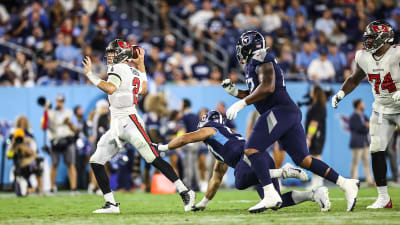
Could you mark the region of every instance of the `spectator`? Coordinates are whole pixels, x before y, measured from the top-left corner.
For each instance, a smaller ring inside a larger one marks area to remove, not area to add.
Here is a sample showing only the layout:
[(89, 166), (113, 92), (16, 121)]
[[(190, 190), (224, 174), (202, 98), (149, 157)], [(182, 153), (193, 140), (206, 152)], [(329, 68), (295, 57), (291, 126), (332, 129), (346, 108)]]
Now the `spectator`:
[(335, 22), (332, 17), (332, 13), (331, 10), (327, 9), (329, 10), (324, 11), (323, 15), (324, 16), (318, 19), (317, 20), (315, 24), (315, 29), (319, 31), (324, 32), (326, 36), (330, 36), (332, 34), (335, 24)]
[[(199, 172), (195, 162), (197, 162), (197, 158), (200, 148), (200, 143), (194, 143), (183, 146), (182, 150), (184, 154), (184, 158), (182, 159), (184, 171), (183, 182), (193, 189), (199, 182), (193, 183), (198, 180), (199, 176), (198, 172)], [(186, 133), (192, 132), (197, 130), (197, 126), (199, 121), (198, 116), (191, 111), (191, 102), (187, 99), (183, 99), (182, 104), (181, 111), (183, 115), (181, 119), (183, 130)]]
[(311, 43), (309, 42), (305, 42), (303, 46), (303, 50), (296, 55), (296, 68), (299, 72), (303, 72), (308, 70), (307, 69), (312, 61), (317, 58), (319, 57), (318, 53), (313, 50), (313, 47)]
[(207, 32), (209, 36), (213, 40), (217, 42), (218, 44), (223, 45), (223, 37), (225, 33), (225, 26), (226, 28), (225, 22), (223, 18), (221, 18), (220, 13), (221, 13), (219, 7), (214, 7), (213, 10), (213, 16), (207, 23)]
[(242, 5), (242, 12), (236, 15), (234, 19), (234, 27), (240, 31), (238, 32), (243, 32), (247, 30), (257, 29), (259, 27), (260, 23), (256, 16), (255, 15), (253, 9), (250, 4), (246, 3)]
[(369, 161), (370, 156), (369, 149), (369, 122), (368, 117), (364, 114), (364, 110), (365, 106), (361, 99), (357, 99), (353, 101), (353, 105), (354, 111), (349, 120), (349, 126), (351, 134), (350, 143), (350, 147), (352, 151), (351, 176), (352, 179), (358, 179), (358, 170), (360, 159), (362, 159), (363, 167), (366, 181), (370, 186), (374, 186), (374, 181), (373, 181), (369, 165)]
[[(335, 70), (336, 77), (337, 76), (341, 76), (343, 73), (343, 71), (347, 63), (345, 55), (341, 52), (339, 50), (336, 44), (330, 42), (328, 52), (329, 50), (328, 59), (333, 65)], [(342, 78), (337, 77), (337, 80), (341, 80), (344, 78), (340, 77)]]
[(83, 110), (81, 106), (75, 106), (73, 111), (74, 115), (72, 123), (77, 129), (75, 136), (75, 140), (77, 152), (76, 162), (77, 178), (77, 189), (88, 189), (88, 181), (89, 179), (87, 171), (88, 161), (91, 150), (89, 139), (89, 128), (85, 119)]
[[(306, 121), (305, 126), (307, 135), (307, 145), (309, 149), (310, 153), (314, 158), (321, 159), (322, 152), (325, 140), (326, 130), (326, 114), (327, 116), (326, 107), (327, 98), (323, 89), (319, 86), (313, 86), (310, 92), (310, 97), (312, 100), (311, 106), (306, 115)], [(323, 185), (323, 178), (315, 174), (312, 174), (311, 182), (308, 189), (314, 189), (319, 187)]]
[(66, 165), (68, 170), (69, 182), (71, 191), (71, 194), (76, 194), (77, 186), (77, 177), (75, 164), (76, 160), (76, 151), (74, 139), (75, 133), (77, 129), (72, 123), (72, 111), (64, 108), (65, 98), (63, 94), (58, 94), (56, 98), (56, 104), (55, 109), (49, 109), (47, 106), (45, 109), (45, 113), (48, 113), (49, 123), (48, 133), (48, 137), (51, 143), (51, 158), (52, 162), (51, 173), (51, 190), (54, 194), (57, 190), (57, 187), (55, 182), (61, 153), (63, 156), (64, 162)]
[(299, 0), (292, 0), (291, 3), (291, 5), (287, 8), (286, 13), (287, 17), (291, 20), (293, 21), (297, 15), (301, 14), (302, 15), (303, 15), (306, 19), (308, 14), (306, 9), (302, 4), (301, 6)]
[(49, 12), (50, 16), (50, 20), (51, 26), (52, 29), (56, 29), (60, 27), (61, 27), (62, 23), (63, 23), (66, 12), (63, 6), (60, 1), (61, 0), (55, 0), (55, 2), (52, 7), (51, 7)]
[(210, 77), (211, 69), (208, 64), (206, 64), (203, 60), (201, 53), (198, 53), (197, 56), (198, 60), (197, 63), (196, 63), (192, 65), (192, 69), (193, 77), (194, 77), (199, 80), (207, 79)]
[(63, 36), (63, 44), (59, 45), (55, 50), (55, 54), (57, 59), (60, 60), (77, 65), (81, 63), (82, 57), (81, 53), (79, 51), (76, 47), (72, 45), (72, 36), (68, 34)]
[(31, 184), (29, 180), (30, 176), (34, 174), (36, 177), (38, 184), (38, 188), (37, 190), (40, 194), (42, 190), (42, 183), (41, 178), (43, 167), (43, 158), (39, 158), (37, 155), (37, 147), (36, 143), (33, 138), (25, 134), (24, 129), (18, 127), (13, 133), (11, 140), (11, 143), (6, 154), (7, 158), (13, 159), (14, 165), (14, 185), (17, 196), (25, 196), (29, 193), (33, 192)]
[(201, 31), (205, 31), (207, 27), (207, 22), (212, 18), (214, 14), (212, 10), (212, 6), (211, 1), (207, 0), (204, 0), (202, 4), (202, 9), (195, 11), (195, 13), (190, 16), (189, 21), (190, 26), (194, 28), (197, 34), (199, 35)]
[(273, 11), (271, 4), (265, 4), (264, 7), (264, 14), (261, 18), (261, 27), (264, 32), (269, 33), (273, 32), (281, 26), (281, 20), (278, 14)]
[(34, 78), (35, 76), (32, 65), (32, 62), (26, 58), (26, 55), (22, 52), (17, 52), (16, 55), (16, 60), (11, 62), (9, 67), (10, 71), (14, 73), (16, 77), (19, 81), (20, 85), (30, 87), (34, 86)]
[(92, 14), (91, 19), (91, 20), (94, 25), (96, 30), (99, 31), (104, 32), (102, 33), (107, 34), (112, 24), (112, 22), (106, 10), (106, 7), (102, 4), (98, 4), (96, 11)]
[(183, 71), (187, 77), (191, 78), (193, 77), (192, 66), (198, 61), (197, 57), (194, 53), (194, 49), (192, 45), (192, 42), (186, 42), (184, 46), (184, 53), (182, 57), (184, 59), (182, 62)]
[(335, 75), (335, 71), (333, 66), (331, 62), (328, 60), (327, 56), (328, 52), (325, 48), (321, 48), (319, 54), (320, 52), (320, 57), (312, 61), (307, 71), (308, 77), (310, 79), (316, 82), (332, 80), (333, 79)]
[(222, 81), (222, 74), (219, 68), (215, 66), (212, 69), (212, 71), (210, 75), (210, 79), (208, 80), (208, 84), (211, 85), (220, 85)]
[(98, 0), (82, 0), (81, 2), (83, 10), (90, 15), (92, 15), (96, 10), (98, 6), (99, 2)]

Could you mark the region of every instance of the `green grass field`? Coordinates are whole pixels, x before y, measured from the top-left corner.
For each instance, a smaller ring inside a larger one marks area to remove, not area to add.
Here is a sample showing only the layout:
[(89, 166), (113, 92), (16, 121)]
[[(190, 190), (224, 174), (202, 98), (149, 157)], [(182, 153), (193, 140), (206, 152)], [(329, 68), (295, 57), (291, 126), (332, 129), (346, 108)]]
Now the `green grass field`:
[[(56, 196), (34, 196), (23, 198), (18, 198), (11, 194), (0, 194), (0, 224), (72, 224), (76, 225), (85, 224), (172, 224), (238, 224), (242, 225), (249, 224), (366, 224), (400, 224), (400, 188), (389, 188), (394, 205), (394, 209), (367, 210), (366, 206), (375, 200), (376, 188), (362, 188), (359, 193), (359, 200), (354, 212), (345, 212), (346, 204), (343, 193), (338, 188), (329, 188), (332, 205), (331, 211), (322, 213), (316, 203), (309, 202), (275, 211), (270, 210), (259, 214), (250, 214), (246, 210), (258, 202), (258, 197), (255, 191), (221, 190), (216, 196), (205, 211), (199, 212), (183, 212), (183, 207), (179, 195), (153, 195), (141, 193), (128, 194), (124, 193), (116, 193), (116, 200), (121, 203), (121, 214), (113, 215), (97, 215), (90, 213), (104, 204), (102, 196), (82, 194), (77, 196), (70, 196), (68, 192), (62, 192)], [(196, 199), (201, 200), (203, 194), (198, 193)]]

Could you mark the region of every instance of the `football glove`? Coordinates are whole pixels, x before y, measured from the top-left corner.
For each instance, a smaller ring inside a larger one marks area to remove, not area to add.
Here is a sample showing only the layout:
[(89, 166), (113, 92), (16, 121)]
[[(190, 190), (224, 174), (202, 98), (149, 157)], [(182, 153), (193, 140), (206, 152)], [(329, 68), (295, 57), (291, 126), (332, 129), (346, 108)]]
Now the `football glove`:
[(157, 149), (158, 151), (162, 152), (170, 150), (168, 148), (168, 144), (158, 144), (152, 143), (151, 145)]
[(396, 102), (400, 101), (400, 91), (397, 91), (392, 95), (392, 99)]
[(226, 79), (222, 81), (221, 85), (227, 93), (233, 96), (237, 96), (238, 94), (238, 90), (235, 85), (232, 81), (233, 80), (227, 79)]
[(242, 110), (243, 108), (247, 106), (247, 105), (244, 99), (238, 101), (231, 106), (229, 108), (226, 113), (227, 119), (232, 120), (236, 118), (238, 112)]
[(337, 108), (339, 102), (344, 98), (345, 94), (343, 90), (340, 90), (339, 92), (332, 97), (332, 101), (331, 103), (333, 108)]

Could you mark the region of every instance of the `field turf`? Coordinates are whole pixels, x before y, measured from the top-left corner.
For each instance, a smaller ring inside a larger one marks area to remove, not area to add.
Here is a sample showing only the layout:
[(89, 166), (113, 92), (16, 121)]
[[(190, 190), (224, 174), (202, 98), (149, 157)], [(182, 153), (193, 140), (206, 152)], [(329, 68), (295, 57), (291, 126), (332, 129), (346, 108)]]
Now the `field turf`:
[[(10, 193), (0, 193), (0, 224), (71, 224), (75, 225), (86, 224), (111, 224), (115, 225), (126, 224), (218, 224), (238, 224), (242, 225), (251, 224), (319, 224), (400, 224), (400, 188), (389, 188), (393, 203), (394, 209), (367, 210), (366, 206), (375, 200), (376, 188), (364, 188), (360, 190), (358, 203), (354, 212), (345, 212), (346, 205), (343, 192), (336, 188), (329, 188), (332, 205), (331, 211), (322, 213), (316, 203), (309, 202), (275, 211), (270, 210), (259, 214), (251, 214), (246, 211), (259, 201), (255, 191), (221, 190), (216, 196), (205, 211), (199, 212), (183, 212), (183, 205), (178, 195), (153, 195), (141, 193), (116, 193), (116, 200), (121, 203), (121, 214), (115, 215), (97, 215), (90, 213), (104, 204), (102, 196), (90, 195), (83, 193), (77, 196), (70, 196), (68, 192), (60, 192), (55, 196), (32, 196), (24, 198), (18, 198)], [(201, 200), (203, 194), (198, 193), (196, 199)]]

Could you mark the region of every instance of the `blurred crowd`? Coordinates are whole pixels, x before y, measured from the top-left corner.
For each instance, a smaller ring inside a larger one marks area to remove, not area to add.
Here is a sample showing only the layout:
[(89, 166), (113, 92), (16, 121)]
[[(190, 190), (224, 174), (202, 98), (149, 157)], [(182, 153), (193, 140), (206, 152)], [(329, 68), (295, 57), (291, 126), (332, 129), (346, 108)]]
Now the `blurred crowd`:
[[(7, 86), (65, 85), (84, 84), (88, 82), (78, 71), (83, 56), (91, 56), (94, 64), (94, 72), (105, 78), (104, 50), (108, 42), (118, 37), (143, 47), (147, 53), (145, 63), (154, 91), (167, 82), (179, 85), (194, 84), (218, 85), (223, 77), (229, 77), (234, 81), (241, 81), (235, 54), (235, 44), (242, 31), (257, 30), (265, 34), (267, 46), (276, 57), (287, 78), (291, 80), (341, 81), (351, 74), (354, 63), (355, 51), (362, 48), (362, 35), (365, 27), (371, 20), (384, 19), (394, 27), (396, 42), (399, 35), (400, 13), (399, 3), (394, 0), (375, 1), (371, 0), (294, 0), (290, 1), (262, 0), (243, 0), (239, 1), (221, 0), (186, 1), (162, 0), (156, 1), (161, 17), (160, 32), (156, 33), (149, 26), (127, 18), (127, 14), (119, 12), (110, 0), (93, 1), (89, 0), (46, 0), (22, 1), (18, 0), (0, 3), (0, 40), (26, 47), (29, 51), (15, 50), (0, 44), (0, 85)], [(222, 74), (221, 68), (209, 64), (196, 48), (198, 43), (210, 38), (228, 53), (230, 58), (228, 74)], [(189, 27), (194, 38), (181, 45), (171, 31), (174, 27), (168, 18), (168, 14), (174, 14)]]

